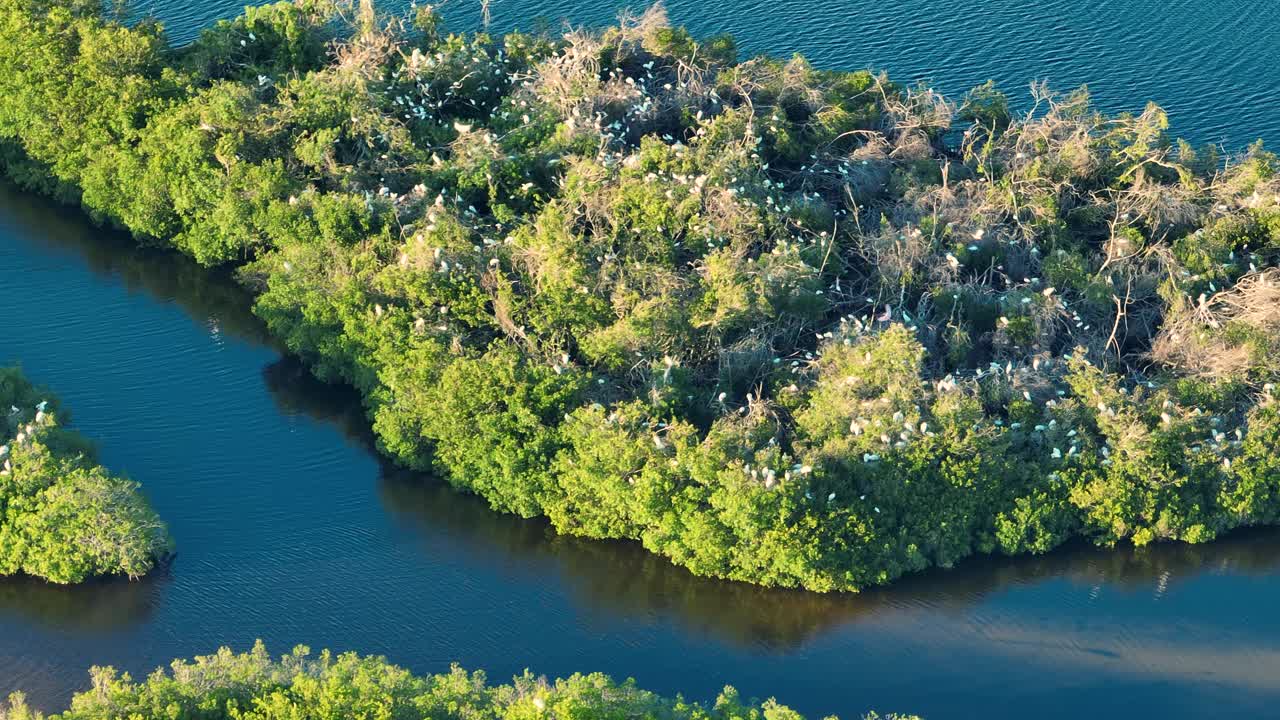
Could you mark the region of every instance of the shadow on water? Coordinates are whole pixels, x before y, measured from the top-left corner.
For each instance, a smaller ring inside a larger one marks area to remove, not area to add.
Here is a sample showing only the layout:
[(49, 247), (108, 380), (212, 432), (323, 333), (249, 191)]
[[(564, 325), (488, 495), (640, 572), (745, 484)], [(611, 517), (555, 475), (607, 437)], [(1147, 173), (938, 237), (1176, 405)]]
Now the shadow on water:
[(152, 617), (169, 578), (164, 569), (135, 583), (123, 578), (96, 580), (73, 586), (53, 585), (37, 579), (25, 577), (10, 578), (0, 582), (0, 614), (17, 613), (25, 619), (56, 629), (106, 633), (144, 623)]
[(1081, 586), (1107, 585), (1122, 591), (1143, 591), (1191, 579), (1207, 572), (1265, 575), (1280, 567), (1280, 530), (1245, 531), (1199, 547), (1169, 544), (1141, 549), (1126, 547), (1109, 550), (1076, 544), (1039, 557), (976, 557), (951, 570), (933, 570), (904, 578), (891, 587), (854, 594), (823, 594), (768, 588), (698, 577), (631, 542), (602, 542), (558, 535), (542, 521), (520, 521), (493, 513), (480, 499), (462, 496), (438, 482), (426, 482), (407, 473), (384, 474), (382, 494), (387, 509), (432, 532), (445, 531), (471, 545), (519, 562), (553, 563), (582, 606), (620, 618), (660, 614), (692, 632), (745, 649), (786, 654), (801, 648), (833, 628), (871, 618), (881, 613), (920, 607), (936, 612), (962, 614), (988, 597), (1013, 588), (1060, 578)]
[[(1162, 544), (1140, 549), (1127, 546), (1103, 550), (1078, 541), (1040, 557), (977, 556), (950, 570), (937, 569), (903, 578), (892, 586), (854, 595), (822, 594), (767, 588), (698, 577), (631, 542), (605, 542), (559, 535), (543, 520), (524, 520), (493, 512), (481, 498), (456, 491), (440, 479), (406, 471), (381, 461), (380, 495), (387, 510), (424, 534), (446, 534), (463, 547), (518, 566), (555, 567), (582, 606), (615, 617), (662, 615), (688, 630), (739, 647), (782, 653), (795, 651), (830, 629), (887, 611), (915, 607), (960, 613), (988, 597), (1014, 587), (1060, 578), (1081, 586), (1107, 585), (1122, 591), (1144, 591), (1190, 579), (1207, 572), (1259, 575), (1274, 573), (1280, 565), (1280, 529), (1246, 529), (1205, 545)], [(371, 453), (375, 452), (372, 434), (355, 392), (318, 382), (296, 359), (286, 357), (264, 369), (267, 385), (279, 407), (325, 421)]]
[(164, 249), (142, 247), (126, 232), (90, 225), (79, 207), (61, 205), (46, 198), (22, 191), (0, 182), (0, 217), (27, 230), (16, 235), (25, 238), (39, 238), (45, 248), (75, 254), (96, 277), (120, 281), (131, 294), (142, 293), (159, 302), (175, 304), (193, 318), (216, 320), (222, 331), (249, 342), (280, 349), (261, 321), (252, 312), (252, 295), (234, 281), (226, 271), (203, 267), (183, 255)]

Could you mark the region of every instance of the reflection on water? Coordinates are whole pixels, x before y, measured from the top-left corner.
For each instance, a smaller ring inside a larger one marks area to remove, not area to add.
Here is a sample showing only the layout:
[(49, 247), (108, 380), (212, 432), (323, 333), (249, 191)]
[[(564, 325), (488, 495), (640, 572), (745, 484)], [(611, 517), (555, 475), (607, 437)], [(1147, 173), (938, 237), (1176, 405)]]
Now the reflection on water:
[(89, 227), (79, 207), (64, 206), (42, 197), (22, 192), (0, 181), (0, 215), (8, 224), (25, 228), (39, 228), (41, 245), (70, 253), (96, 277), (119, 280), (130, 293), (144, 293), (155, 302), (176, 304), (192, 317), (209, 319), (211, 331), (231, 334), (250, 343), (275, 346), (263, 323), (251, 311), (251, 295), (221, 271), (204, 268), (185, 256), (159, 249), (141, 248), (127, 233)]
[[(584, 605), (616, 616), (661, 615), (673, 617), (690, 630), (708, 634), (743, 647), (787, 649), (798, 647), (817, 633), (857, 614), (862, 603), (850, 603), (850, 597), (768, 589), (698, 577), (631, 542), (604, 542), (558, 535), (545, 520), (526, 520), (493, 512), (482, 498), (456, 491), (439, 479), (409, 472), (382, 460), (379, 496), (387, 511), (411, 527), (446, 533), (473, 553), (501, 556), (502, 561), (535, 566), (554, 565), (571, 581), (575, 598)], [(355, 392), (329, 386), (315, 379), (296, 358), (285, 357), (263, 369), (265, 382), (278, 406), (285, 412), (301, 412), (335, 426), (353, 442), (374, 453), (374, 441)]]
[[(791, 652), (831, 628), (886, 610), (916, 607), (958, 613), (1010, 587), (1033, 585), (1047, 579), (1064, 579), (1079, 586), (1106, 586), (1126, 592), (1162, 593), (1181, 582), (1204, 573), (1266, 576), (1280, 568), (1280, 528), (1244, 530), (1206, 545), (1158, 544), (1139, 549), (1126, 545), (1107, 550), (1076, 542), (1044, 556), (973, 558), (952, 570), (933, 570), (903, 579), (892, 586), (853, 595), (806, 593), (698, 577), (631, 542), (605, 542), (559, 535), (543, 520), (525, 520), (493, 512), (481, 498), (456, 491), (438, 479), (406, 471), (383, 462), (379, 494), (387, 511), (418, 528), (449, 534), (472, 552), (497, 554), (520, 565), (555, 565), (571, 585), (576, 599), (585, 606), (617, 616), (663, 615), (680, 623), (685, 629), (745, 648)], [(285, 357), (263, 369), (267, 385), (281, 410), (305, 413), (335, 426), (350, 439), (374, 453), (373, 439), (355, 392), (320, 383), (296, 359)]]
[(392, 475), (383, 479), (382, 492), (387, 509), (423, 526), (447, 530), (471, 545), (515, 558), (551, 558), (564, 573), (579, 603), (620, 616), (657, 614), (670, 617), (686, 629), (742, 647), (782, 652), (794, 651), (834, 627), (901, 608), (926, 607), (933, 611), (961, 613), (994, 593), (1051, 579), (1065, 579), (1077, 585), (1110, 587), (1128, 592), (1161, 592), (1178, 583), (1207, 572), (1269, 575), (1280, 566), (1280, 530), (1242, 532), (1212, 544), (1196, 546), (1161, 545), (1140, 550), (1127, 547), (1111, 551), (1075, 546), (1038, 558), (976, 558), (953, 570), (930, 571), (885, 588), (852, 595), (805, 593), (699, 578), (632, 543), (600, 542), (556, 535), (542, 523), (515, 521), (495, 514), (476, 498), (459, 498), (455, 492), (437, 483), (424, 484), (417, 478)]

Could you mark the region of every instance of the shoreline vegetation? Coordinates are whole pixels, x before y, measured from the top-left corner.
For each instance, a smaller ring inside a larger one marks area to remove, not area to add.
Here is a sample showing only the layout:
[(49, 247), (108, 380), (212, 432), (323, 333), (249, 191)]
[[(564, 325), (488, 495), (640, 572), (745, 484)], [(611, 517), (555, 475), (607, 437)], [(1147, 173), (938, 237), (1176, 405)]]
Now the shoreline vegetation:
[[(448, 673), (418, 677), (380, 657), (324, 652), (313, 655), (303, 646), (275, 660), (259, 641), (251, 651), (237, 654), (224, 647), (215, 654), (188, 661), (174, 660), (168, 671), (158, 670), (139, 683), (111, 668), (92, 668), (93, 689), (76, 694), (65, 712), (48, 717), (64, 720), (105, 720), (119, 718), (184, 718), (254, 720), (302, 718), (392, 718), (404, 720), (451, 718), (521, 720), (540, 718), (660, 718), (666, 720), (804, 720), (804, 716), (771, 699), (762, 703), (744, 698), (727, 686), (711, 706), (661, 696), (639, 688), (633, 680), (619, 683), (600, 673), (550, 681), (527, 672), (504, 685), (489, 685), (483, 671), (468, 672), (455, 665)], [(44, 720), (45, 716), (29, 707), (21, 694), (13, 694), (7, 703), (0, 701), (0, 720)], [(870, 714), (864, 720), (920, 720), (914, 716)]]
[(171, 554), (172, 542), (164, 525), (143, 497), (136, 483), (113, 475), (96, 463), (94, 445), (78, 433), (64, 428), (69, 416), (56, 397), (32, 385), (17, 368), (0, 368), (0, 505), (0, 578), (20, 573), (56, 584), (81, 583), (91, 578), (118, 575), (136, 579), (148, 573)]
[(699, 575), (819, 591), (854, 591), (978, 553), (1043, 553), (1076, 536), (1098, 543), (1205, 542), (1233, 528), (1280, 521), (1280, 416), (1271, 387), (1280, 368), (1280, 162), (1259, 145), (1231, 157), (1169, 139), (1163, 110), (1104, 116), (1086, 94), (1032, 87), (1033, 108), (1019, 115), (990, 83), (956, 101), (867, 72), (818, 71), (799, 57), (740, 59), (732, 38), (695, 39), (668, 24), (660, 6), (605, 31), (534, 35), (446, 34), (429, 6), (404, 19), (379, 16), (371, 5), (309, 0), (253, 8), (174, 49), (155, 22), (126, 27), (104, 18), (97, 0), (0, 0), (0, 163), (17, 184), (80, 206), (97, 221), (127, 229), (142, 243), (176, 249), (209, 266), (230, 266), (256, 295), (255, 312), (320, 377), (361, 391), (381, 449), (403, 466), (440, 472), (504, 513), (548, 517), (560, 533), (634, 541)]

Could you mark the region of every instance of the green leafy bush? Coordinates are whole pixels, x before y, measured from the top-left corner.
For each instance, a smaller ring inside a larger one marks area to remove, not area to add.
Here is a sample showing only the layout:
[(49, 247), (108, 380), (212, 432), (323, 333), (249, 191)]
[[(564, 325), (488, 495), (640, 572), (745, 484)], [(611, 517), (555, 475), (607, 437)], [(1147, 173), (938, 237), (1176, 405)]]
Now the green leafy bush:
[(0, 368), (0, 503), (0, 576), (22, 573), (62, 584), (81, 582), (93, 576), (124, 575), (134, 578), (147, 574), (170, 551), (171, 543), (164, 525), (140, 495), (136, 483), (111, 475), (94, 461), (93, 446), (80, 435), (63, 427), (67, 415), (56, 399), (29, 383), (16, 368)]
[[(482, 671), (469, 672), (455, 665), (447, 674), (417, 676), (378, 657), (322, 652), (314, 655), (305, 646), (274, 660), (259, 641), (251, 651), (237, 654), (225, 647), (212, 655), (174, 661), (167, 672), (161, 668), (140, 682), (107, 666), (92, 668), (93, 689), (74, 695), (69, 708), (49, 720), (103, 720), (121, 718), (187, 720), (283, 720), (289, 718), (395, 718), (399, 720), (485, 718), (496, 720), (532, 720), (536, 718), (661, 718), (673, 720), (803, 720), (803, 716), (772, 699), (762, 702), (743, 698), (731, 687), (726, 687), (709, 707), (679, 697), (667, 698), (638, 687), (634, 680), (618, 682), (598, 672), (551, 680), (526, 671), (507, 684), (491, 685)], [(20, 693), (0, 705), (1, 720), (42, 720), (45, 716), (29, 707)], [(866, 720), (913, 720), (909, 716), (870, 714)]]
[(1259, 145), (1227, 160), (1171, 141), (1162, 109), (1110, 117), (1093, 108), (1086, 90), (1061, 95), (1035, 86), (1036, 111), (1026, 114), (989, 82), (955, 104), (926, 87), (902, 87), (872, 73), (819, 70), (800, 57), (739, 59), (731, 39), (700, 40), (668, 24), (659, 6), (603, 32), (549, 37), (444, 33), (430, 8), (408, 23), (385, 23), (366, 3), (353, 16), (323, 1), (267, 6), (210, 29), (191, 47), (168, 48), (157, 25), (121, 26), (74, 0), (0, 0), (0, 154), (9, 177), (72, 202), (150, 242), (238, 270), (267, 326), (324, 379), (351, 384), (363, 394), (382, 450), (411, 468), (436, 469), (504, 512), (547, 517), (560, 532), (635, 541), (697, 573), (765, 584), (851, 591), (981, 552), (1044, 552), (1077, 535), (1099, 543), (1203, 540), (1280, 516), (1272, 389), (1280, 374), (1280, 162)]

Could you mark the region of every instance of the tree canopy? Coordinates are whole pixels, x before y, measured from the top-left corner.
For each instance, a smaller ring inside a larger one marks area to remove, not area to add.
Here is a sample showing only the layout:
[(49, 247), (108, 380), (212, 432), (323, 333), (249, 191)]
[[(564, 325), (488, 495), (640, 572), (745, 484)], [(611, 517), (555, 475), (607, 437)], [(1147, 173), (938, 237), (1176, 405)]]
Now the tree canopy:
[(148, 573), (172, 548), (165, 526), (138, 491), (138, 484), (114, 475), (96, 463), (93, 445), (79, 434), (64, 427), (69, 417), (57, 398), (30, 383), (16, 368), (0, 368), (0, 577), (20, 573), (62, 584), (81, 582), (95, 576), (124, 575), (134, 579)]
[[(323, 652), (314, 656), (305, 646), (274, 660), (259, 641), (249, 653), (234, 653), (226, 648), (191, 661), (175, 660), (167, 671), (159, 669), (141, 682), (108, 667), (91, 669), (93, 688), (74, 696), (70, 708), (49, 720), (114, 720), (118, 718), (182, 720), (264, 720), (377, 718), (383, 720), (531, 720), (542, 717), (589, 720), (645, 718), (655, 720), (803, 720), (803, 716), (772, 699), (762, 702), (745, 699), (728, 686), (711, 706), (662, 696), (639, 688), (633, 680), (617, 682), (598, 672), (551, 681), (527, 671), (508, 684), (490, 685), (483, 671), (468, 672), (455, 665), (447, 674), (417, 676), (378, 657)], [(0, 703), (0, 720), (43, 720), (45, 716), (29, 707), (21, 694)], [(872, 713), (864, 720), (920, 720), (900, 715), (880, 716)]]
[(980, 552), (1044, 552), (1077, 535), (1099, 543), (1208, 540), (1230, 529), (1280, 518), (1280, 417), (1270, 391), (1280, 368), (1280, 162), (1259, 146), (1228, 157), (1171, 140), (1161, 108), (1110, 116), (1094, 108), (1085, 89), (1063, 95), (1035, 86), (1025, 112), (989, 83), (957, 101), (868, 72), (817, 69), (800, 57), (742, 59), (730, 37), (697, 39), (667, 23), (660, 6), (605, 31), (552, 35), (448, 33), (429, 7), (408, 18), (381, 17), (370, 4), (309, 0), (260, 7), (208, 29), (189, 47), (169, 48), (159, 25), (120, 26), (84, 0), (0, 0), (0, 156), (11, 179), (82, 205), (94, 217), (212, 265), (230, 265), (256, 294), (255, 312), (321, 377), (360, 389), (383, 451), (408, 467), (437, 470), (503, 512), (548, 517), (561, 533), (634, 540), (698, 574), (815, 590), (855, 590)]

